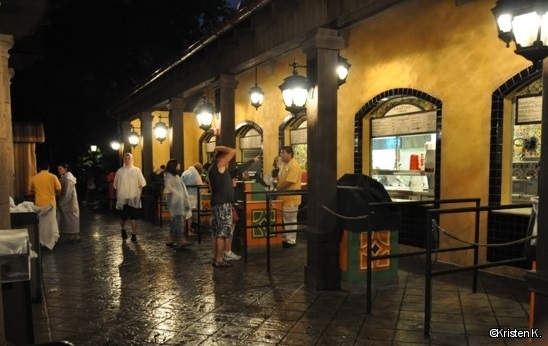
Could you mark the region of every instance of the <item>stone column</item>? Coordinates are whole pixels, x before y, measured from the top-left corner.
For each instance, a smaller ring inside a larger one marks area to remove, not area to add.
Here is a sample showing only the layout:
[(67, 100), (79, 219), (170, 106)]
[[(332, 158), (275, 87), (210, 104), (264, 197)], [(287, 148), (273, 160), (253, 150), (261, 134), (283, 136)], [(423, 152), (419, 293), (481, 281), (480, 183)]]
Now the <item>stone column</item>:
[[(14, 159), (13, 154), (13, 141), (11, 111), (10, 80), (11, 75), (8, 66), (9, 55), (8, 52), (12, 47), (14, 42), (12, 36), (0, 34), (0, 159), (3, 163), (0, 167), (0, 177), (9, 177), (9, 179), (0, 179), (0, 229), (11, 229), (9, 202), (10, 193), (13, 193)], [(2, 297), (2, 292), (0, 289), (0, 345), (6, 345), (5, 336)]]
[[(544, 168), (539, 171), (539, 177), (538, 181), (539, 191), (539, 202), (537, 220), (537, 225), (538, 233), (536, 251), (536, 270), (526, 272), (525, 278), (529, 285), (530, 291), (535, 292), (534, 315), (534, 328), (539, 328), (539, 335), (543, 335), (545, 339), (548, 334), (548, 253), (548, 172), (548, 155), (541, 155), (540, 160), (540, 167)], [(548, 144), (548, 57), (543, 60), (542, 79), (543, 84), (542, 99), (542, 113), (541, 136), (541, 144), (544, 139)], [(533, 345), (545, 345), (542, 338), (536, 338), (532, 340)]]
[(142, 172), (145, 178), (148, 180), (155, 168), (153, 166), (153, 152), (152, 148), (153, 144), (153, 139), (152, 124), (153, 116), (151, 112), (143, 112), (140, 117), (141, 121), (142, 150)]
[(222, 145), (234, 148), (236, 140), (235, 137), (235, 90), (238, 84), (233, 75), (223, 74), (219, 76), (218, 84), (218, 88), (216, 91), (216, 103), (220, 108), (215, 110), (221, 113), (221, 120), (220, 135), (218, 136), (217, 145)]
[(308, 204), (307, 263), (305, 269), (305, 285), (317, 289), (336, 289), (340, 287), (339, 247), (340, 237), (337, 230), (337, 220), (335, 216), (325, 211), (322, 206), (326, 206), (331, 210), (337, 210), (337, 98), (338, 82), (336, 68), (339, 50), (344, 47), (344, 40), (338, 35), (338, 31), (330, 29), (318, 28), (302, 45), (307, 58), (307, 77), (314, 87), (312, 96), (307, 103), (307, 138)]
[(178, 97), (170, 98), (169, 105), (169, 123), (172, 131), (170, 146), (170, 157), (178, 160), (181, 164), (181, 168), (183, 171), (186, 167), (184, 160), (184, 123), (183, 119), (184, 107), (185, 103), (183, 99)]

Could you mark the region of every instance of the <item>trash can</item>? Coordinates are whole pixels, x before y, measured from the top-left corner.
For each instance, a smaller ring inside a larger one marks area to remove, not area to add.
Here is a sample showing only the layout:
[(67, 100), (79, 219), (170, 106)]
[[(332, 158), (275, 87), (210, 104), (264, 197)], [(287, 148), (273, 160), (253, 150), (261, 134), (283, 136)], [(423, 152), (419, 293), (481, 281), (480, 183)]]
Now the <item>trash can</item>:
[(34, 343), (34, 333), (30, 287), (30, 274), (31, 252), (28, 232), (27, 229), (15, 229), (11, 230), (0, 230), (0, 280), (2, 288), (2, 295), (5, 333), (6, 342), (17, 345), (30, 344)]
[[(362, 290), (366, 288), (367, 270), (367, 230), (372, 231), (372, 239), (371, 250), (373, 256), (398, 253), (398, 231), (401, 225), (401, 213), (398, 207), (392, 205), (373, 207), (369, 203), (386, 202), (391, 202), (391, 198), (382, 184), (367, 175), (359, 174), (345, 174), (337, 181), (337, 193), (338, 213), (345, 217), (339, 219), (338, 228), (341, 233), (340, 252), (341, 287), (352, 290)], [(397, 284), (398, 278), (398, 258), (377, 259), (372, 262), (372, 280), (376, 286), (384, 286)]]
[(37, 213), (33, 212), (18, 212), (10, 214), (11, 220), (11, 229), (18, 229), (27, 228), (31, 245), (31, 249), (37, 253), (37, 258), (31, 258), (31, 279), (30, 283), (31, 289), (31, 298), (33, 303), (41, 303), (43, 294), (42, 287), (42, 258), (39, 231), (39, 217)]

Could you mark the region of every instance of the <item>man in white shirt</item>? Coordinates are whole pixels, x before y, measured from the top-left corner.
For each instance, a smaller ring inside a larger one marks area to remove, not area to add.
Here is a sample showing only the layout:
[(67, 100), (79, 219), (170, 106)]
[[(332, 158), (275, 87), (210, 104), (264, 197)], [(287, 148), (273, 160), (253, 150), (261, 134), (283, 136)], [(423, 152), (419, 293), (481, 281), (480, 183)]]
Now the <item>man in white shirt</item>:
[(127, 232), (125, 228), (126, 220), (130, 220), (132, 231), (131, 241), (137, 241), (136, 233), (137, 229), (137, 221), (141, 216), (141, 200), (142, 188), (146, 185), (146, 181), (141, 171), (138, 167), (133, 166), (133, 157), (131, 153), (124, 153), (123, 160), (124, 165), (117, 170), (114, 180), (114, 186), (117, 195), (116, 208), (120, 213), (121, 223), (121, 233), (124, 240), (128, 238)]

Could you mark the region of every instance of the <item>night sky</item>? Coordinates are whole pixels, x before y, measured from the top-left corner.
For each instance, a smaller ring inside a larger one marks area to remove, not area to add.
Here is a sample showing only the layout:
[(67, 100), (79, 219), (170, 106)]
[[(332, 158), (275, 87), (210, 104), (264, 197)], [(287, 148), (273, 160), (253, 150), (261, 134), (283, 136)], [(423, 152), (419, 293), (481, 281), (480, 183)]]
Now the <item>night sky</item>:
[[(98, 145), (104, 153), (112, 152), (107, 144), (119, 135), (118, 122), (108, 117), (107, 111), (110, 105), (129, 93), (134, 87), (140, 84), (157, 69), (167, 65), (182, 51), (214, 28), (219, 20), (235, 9), (239, 1), (233, 0), (212, 0), (193, 2), (174, 0), (153, 1), (131, 0), (58, 0), (50, 16), (50, 24), (43, 28), (44, 57), (29, 68), (17, 71), (12, 79), (11, 95), (12, 103), (12, 118), (14, 122), (42, 122), (46, 132), (46, 143), (39, 145), (36, 152), (39, 158), (49, 159), (52, 163), (61, 162), (75, 163), (80, 155), (88, 151), (91, 144)], [(202, 13), (209, 14), (203, 18)]]

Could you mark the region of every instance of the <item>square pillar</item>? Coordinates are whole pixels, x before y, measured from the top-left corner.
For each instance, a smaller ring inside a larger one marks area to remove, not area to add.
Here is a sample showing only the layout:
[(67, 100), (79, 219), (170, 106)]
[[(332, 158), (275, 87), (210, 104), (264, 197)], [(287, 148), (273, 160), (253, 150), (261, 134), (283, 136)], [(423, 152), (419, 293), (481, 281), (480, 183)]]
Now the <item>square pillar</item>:
[(337, 102), (338, 78), (336, 71), (339, 50), (344, 47), (344, 41), (337, 30), (318, 28), (302, 45), (307, 58), (307, 78), (313, 85), (312, 97), (307, 101), (307, 125), (308, 151), (307, 155), (308, 187), (308, 215), (315, 215), (307, 220), (308, 231), (307, 236), (307, 263), (305, 269), (305, 285), (317, 289), (338, 289), (340, 285), (339, 249), (340, 235), (337, 229), (337, 217), (323, 209), (323, 205), (334, 211), (337, 211)]

